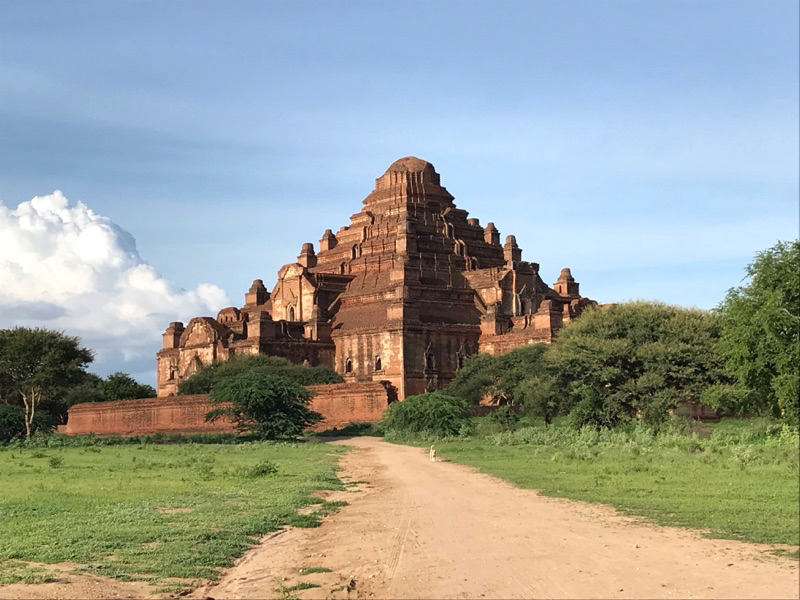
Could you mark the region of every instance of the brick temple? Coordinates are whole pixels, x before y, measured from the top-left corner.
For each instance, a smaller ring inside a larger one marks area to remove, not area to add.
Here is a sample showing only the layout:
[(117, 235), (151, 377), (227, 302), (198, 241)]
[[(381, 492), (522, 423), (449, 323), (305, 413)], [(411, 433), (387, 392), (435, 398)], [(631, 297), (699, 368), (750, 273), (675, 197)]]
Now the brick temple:
[(257, 278), (245, 295), (244, 306), (223, 308), (216, 317), (196, 317), (187, 324), (172, 322), (163, 335), (163, 349), (157, 353), (158, 396), (177, 394), (177, 384), (203, 365), (235, 355), (261, 353), (285, 357), (298, 363), (330, 366), (350, 382), (391, 382), (399, 399), (446, 386), (467, 356), (480, 352), (498, 354), (526, 344), (551, 341), (562, 326), (595, 302), (581, 296), (569, 268), (564, 268), (551, 288), (540, 277), (538, 263), (522, 261), (522, 250), (512, 234), (500, 243), (500, 233), (490, 221), (485, 226), (454, 205), (454, 198), (442, 185), (433, 165), (412, 156), (395, 161), (379, 179), (348, 226), (323, 232), (317, 253), (311, 243), (303, 244), (297, 260), (282, 267), (271, 293)]

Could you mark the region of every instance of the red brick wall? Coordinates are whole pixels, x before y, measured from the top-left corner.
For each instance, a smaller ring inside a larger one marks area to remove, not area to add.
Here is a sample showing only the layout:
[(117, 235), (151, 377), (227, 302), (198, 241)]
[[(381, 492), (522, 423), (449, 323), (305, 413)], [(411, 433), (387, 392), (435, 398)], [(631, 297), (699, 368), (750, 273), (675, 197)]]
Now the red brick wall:
[[(65, 433), (73, 435), (94, 433), (100, 435), (143, 435), (161, 432), (178, 433), (217, 433), (234, 431), (233, 423), (223, 419), (210, 423), (205, 421), (205, 415), (212, 406), (206, 395), (189, 395), (98, 403), (81, 403), (70, 407), (66, 426), (59, 429)], [(384, 384), (377, 382), (312, 386), (308, 388), (316, 393), (310, 406), (326, 418), (313, 429), (320, 430), (338, 427), (354, 422), (373, 422), (378, 420), (389, 404), (389, 392)]]
[(355, 422), (377, 422), (389, 404), (389, 391), (384, 383), (378, 382), (359, 382), (313, 386), (308, 387), (316, 393), (311, 402), (311, 408), (324, 416), (325, 420), (314, 427), (317, 431), (338, 427)]

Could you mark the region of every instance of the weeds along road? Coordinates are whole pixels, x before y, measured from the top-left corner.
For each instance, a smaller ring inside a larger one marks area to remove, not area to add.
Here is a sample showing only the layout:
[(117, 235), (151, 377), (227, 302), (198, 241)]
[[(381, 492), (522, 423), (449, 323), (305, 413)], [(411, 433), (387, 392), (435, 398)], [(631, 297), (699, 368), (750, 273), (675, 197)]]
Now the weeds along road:
[[(520, 489), (467, 467), (445, 462), (431, 463), (426, 451), (367, 438), (353, 438), (332, 443), (352, 445), (357, 449), (343, 457), (341, 477), (346, 482), (366, 482), (326, 496), (328, 500), (343, 499), (351, 503), (316, 529), (295, 529), (271, 535), (239, 561), (217, 585), (196, 590), (192, 596), (221, 598), (263, 598), (282, 594), (310, 598), (799, 598), (798, 562), (771, 556), (766, 546), (702, 538), (696, 531), (659, 527), (620, 515), (608, 507), (538, 496), (535, 491)], [(297, 589), (302, 583), (320, 585), (311, 589)], [(301, 575), (301, 570), (330, 571)]]

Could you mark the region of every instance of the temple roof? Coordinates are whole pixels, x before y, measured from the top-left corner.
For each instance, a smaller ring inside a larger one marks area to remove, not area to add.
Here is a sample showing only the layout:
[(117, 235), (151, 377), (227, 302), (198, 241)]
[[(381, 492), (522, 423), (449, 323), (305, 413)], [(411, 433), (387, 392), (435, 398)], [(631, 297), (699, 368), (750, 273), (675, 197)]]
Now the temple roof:
[(428, 170), (436, 172), (434, 166), (428, 162), (413, 156), (407, 156), (397, 160), (390, 165), (386, 172), (419, 172)]

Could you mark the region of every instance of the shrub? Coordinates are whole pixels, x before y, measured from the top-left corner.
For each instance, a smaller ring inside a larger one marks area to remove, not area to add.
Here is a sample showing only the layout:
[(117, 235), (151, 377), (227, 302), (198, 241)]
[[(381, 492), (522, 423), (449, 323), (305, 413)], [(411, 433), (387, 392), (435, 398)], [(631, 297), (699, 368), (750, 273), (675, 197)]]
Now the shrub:
[(404, 436), (412, 436), (422, 434), (435, 437), (456, 436), (462, 434), (471, 427), (471, 417), (468, 403), (463, 399), (439, 391), (408, 397), (404, 401), (391, 404), (382, 417), (380, 427), (388, 434)]
[(275, 475), (278, 471), (278, 467), (272, 461), (264, 460), (247, 469), (244, 473), (245, 476), (249, 478), (256, 478)]
[(297, 383), (284, 377), (262, 374), (258, 370), (219, 378), (211, 389), (210, 400), (219, 406), (206, 415), (206, 419), (212, 421), (221, 417), (230, 418), (236, 425), (238, 430), (251, 432), (265, 439), (293, 438), (301, 434), (305, 428), (321, 420), (322, 416), (308, 407), (312, 396), (311, 392)]
[(519, 427), (520, 418), (512, 408), (508, 406), (502, 406), (490, 413), (488, 418), (490, 422), (498, 427), (502, 431), (514, 431)]

